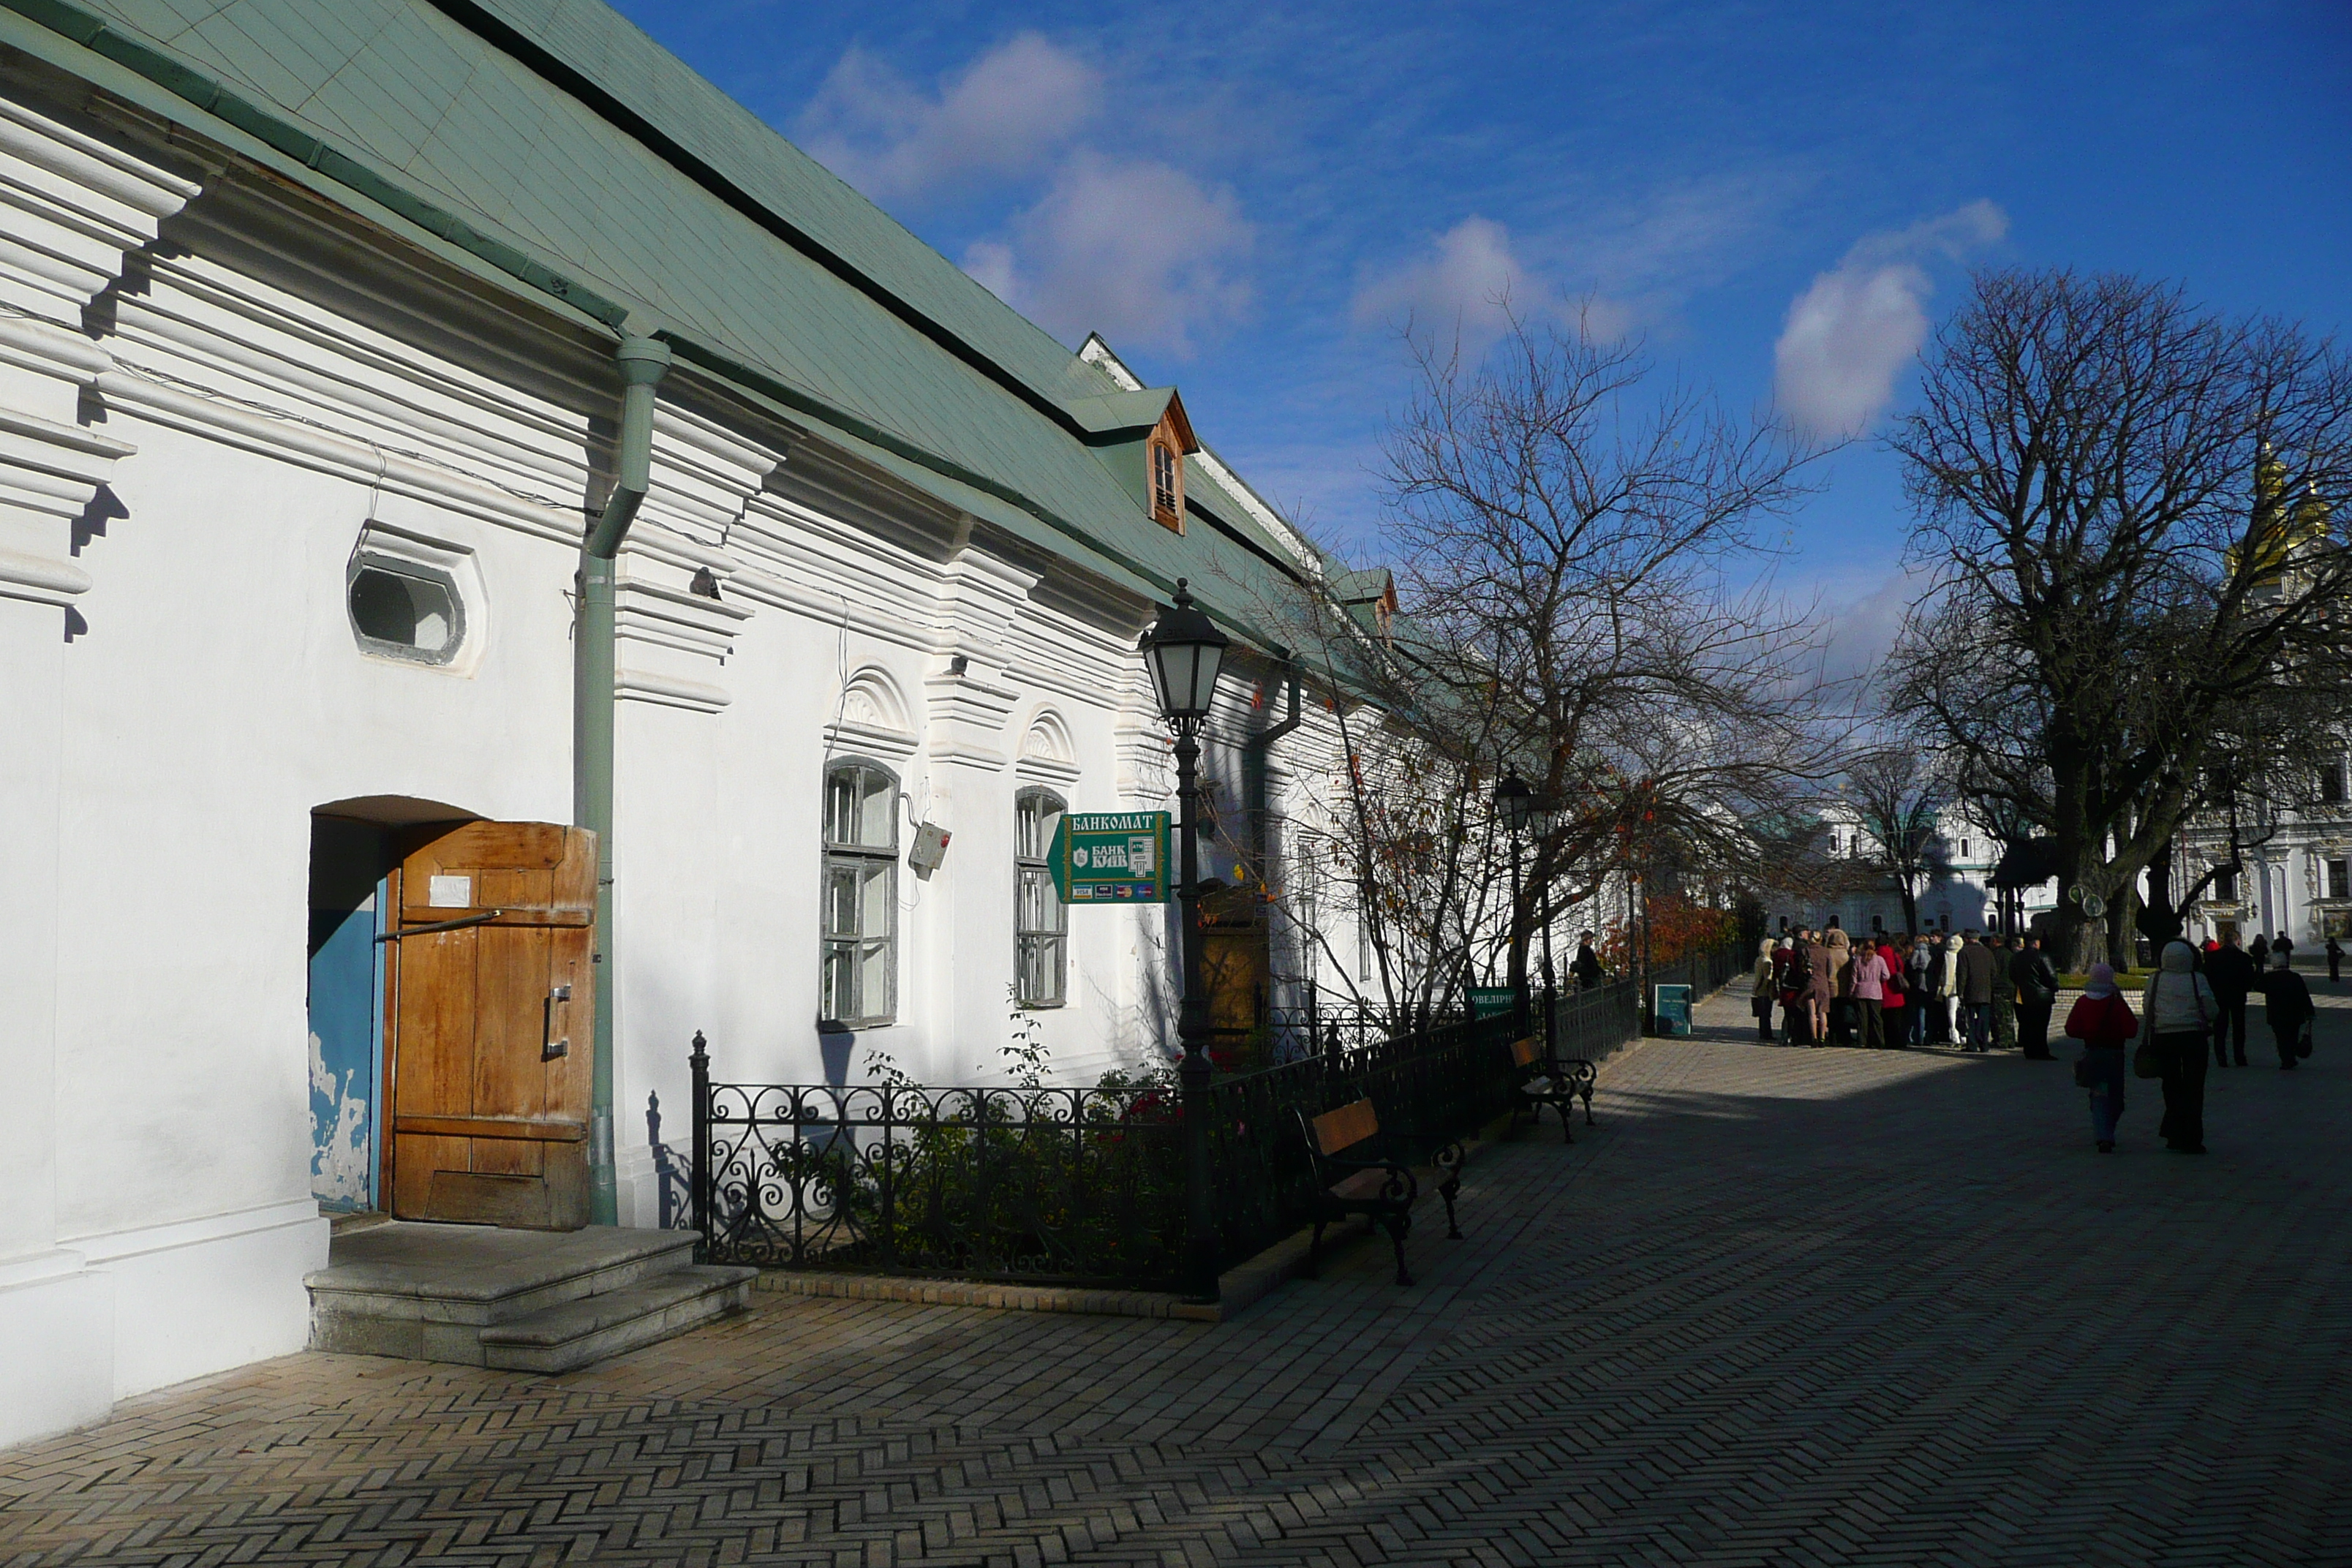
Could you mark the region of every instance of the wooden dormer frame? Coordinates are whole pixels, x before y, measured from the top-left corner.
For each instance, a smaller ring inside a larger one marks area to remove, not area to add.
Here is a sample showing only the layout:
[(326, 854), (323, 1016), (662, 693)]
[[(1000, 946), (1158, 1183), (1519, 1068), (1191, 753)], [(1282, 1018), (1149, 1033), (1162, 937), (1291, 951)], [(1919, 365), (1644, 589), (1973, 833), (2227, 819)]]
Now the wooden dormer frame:
[(1167, 408), (1146, 437), (1145, 451), (1148, 510), (1155, 521), (1179, 534), (1184, 533), (1184, 458), (1201, 449), (1179, 397), (1171, 393)]

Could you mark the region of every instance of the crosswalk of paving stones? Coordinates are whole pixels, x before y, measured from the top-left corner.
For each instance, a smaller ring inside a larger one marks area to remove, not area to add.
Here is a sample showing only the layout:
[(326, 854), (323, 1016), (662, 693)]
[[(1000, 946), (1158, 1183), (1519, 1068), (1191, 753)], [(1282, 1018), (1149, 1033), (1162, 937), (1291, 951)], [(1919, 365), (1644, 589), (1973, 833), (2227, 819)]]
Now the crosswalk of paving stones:
[(2328, 995), (2311, 1070), (2216, 1072), (2203, 1160), (2157, 1147), (2155, 1086), (2135, 1083), (2119, 1152), (2098, 1156), (2063, 1061), (1754, 1046), (1736, 1001), (1707, 1004), (1697, 1039), (1643, 1044), (1604, 1069), (1597, 1130), (1563, 1148), (1551, 1130), (1487, 1150), (1465, 1184), (1463, 1242), (1427, 1224), (1412, 1241), (1416, 1288), (1398, 1289), (1370, 1244), (1223, 1326), (759, 1295), (753, 1313), (578, 1373), (553, 1379), (344, 1356), (292, 1356), (128, 1403), (102, 1426), (0, 1454), (0, 1564), (1106, 1563), (2352, 1564), (2352, 1013)]

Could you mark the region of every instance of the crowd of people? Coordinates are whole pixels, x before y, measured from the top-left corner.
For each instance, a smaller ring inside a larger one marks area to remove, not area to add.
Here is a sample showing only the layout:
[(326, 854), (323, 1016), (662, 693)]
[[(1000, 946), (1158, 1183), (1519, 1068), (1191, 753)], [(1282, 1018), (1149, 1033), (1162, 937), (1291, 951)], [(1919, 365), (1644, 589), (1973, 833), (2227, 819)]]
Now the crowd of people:
[(1793, 1046), (1858, 1046), (1876, 1049), (1956, 1044), (1973, 1053), (2021, 1047), (2028, 1057), (2049, 1058), (2048, 1024), (2058, 993), (2057, 975), (2036, 937), (2011, 939), (2000, 933), (1850, 934), (1832, 917), (1825, 928), (1791, 930), (1760, 943), (1751, 986), (1759, 1040)]
[[(2028, 1058), (2053, 1059), (2049, 1031), (2060, 979), (2036, 935), (2011, 938), (1998, 932), (1850, 935), (1832, 918), (1824, 929), (1796, 929), (1760, 942), (1750, 986), (1759, 1041), (1774, 1044), (1888, 1048), (1956, 1044), (1968, 1053), (2018, 1048)], [(2183, 940), (2166, 943), (2135, 1014), (2107, 963), (2095, 964), (2062, 1031), (2084, 1047), (2074, 1075), (2089, 1095), (2095, 1141), (2100, 1152), (2113, 1152), (2129, 1077), (2161, 1080), (2165, 1112), (2158, 1132), (2170, 1150), (2204, 1152), (2203, 1102), (2208, 1066), (2248, 1066), (2247, 1007), (2259, 993), (2281, 1070), (2293, 1070), (2311, 1054), (2316, 1010), (2307, 983), (2294, 970), (2292, 941), (2257, 936), (2248, 948), (2233, 931), (2200, 948)], [(2339, 980), (2342, 947), (2332, 936), (2326, 946), (2330, 983)]]

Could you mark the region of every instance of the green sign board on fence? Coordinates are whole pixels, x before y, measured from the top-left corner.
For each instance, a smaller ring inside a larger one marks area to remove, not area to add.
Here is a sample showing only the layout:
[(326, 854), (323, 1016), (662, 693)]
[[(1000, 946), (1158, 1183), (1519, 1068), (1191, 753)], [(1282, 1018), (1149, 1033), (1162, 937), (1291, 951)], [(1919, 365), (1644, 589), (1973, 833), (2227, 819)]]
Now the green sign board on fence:
[(1064, 814), (1047, 856), (1055, 889), (1067, 905), (1168, 902), (1171, 874), (1171, 816), (1163, 811), (1148, 813)]
[(1663, 1037), (1690, 1037), (1693, 1032), (1692, 1017), (1693, 988), (1690, 984), (1659, 984), (1654, 987), (1654, 1034)]
[(1470, 1010), (1474, 1020), (1507, 1015), (1516, 1008), (1517, 993), (1510, 987), (1471, 987), (1469, 991)]

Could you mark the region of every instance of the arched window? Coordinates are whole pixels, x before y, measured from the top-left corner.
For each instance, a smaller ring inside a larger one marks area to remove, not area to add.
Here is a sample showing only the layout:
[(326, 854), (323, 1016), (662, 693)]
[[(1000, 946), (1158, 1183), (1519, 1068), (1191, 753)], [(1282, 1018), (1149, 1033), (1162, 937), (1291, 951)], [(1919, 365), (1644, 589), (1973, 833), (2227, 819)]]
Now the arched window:
[(887, 1024), (895, 1020), (896, 898), (898, 781), (889, 771), (869, 761), (834, 763), (826, 773), (824, 803), (824, 899), (820, 1009), (823, 1019), (854, 1027)]
[(1049, 791), (1033, 788), (1021, 791), (1015, 799), (1016, 1000), (1021, 1006), (1059, 1006), (1066, 999), (1066, 910), (1053, 883), (1047, 855), (1066, 804)]

